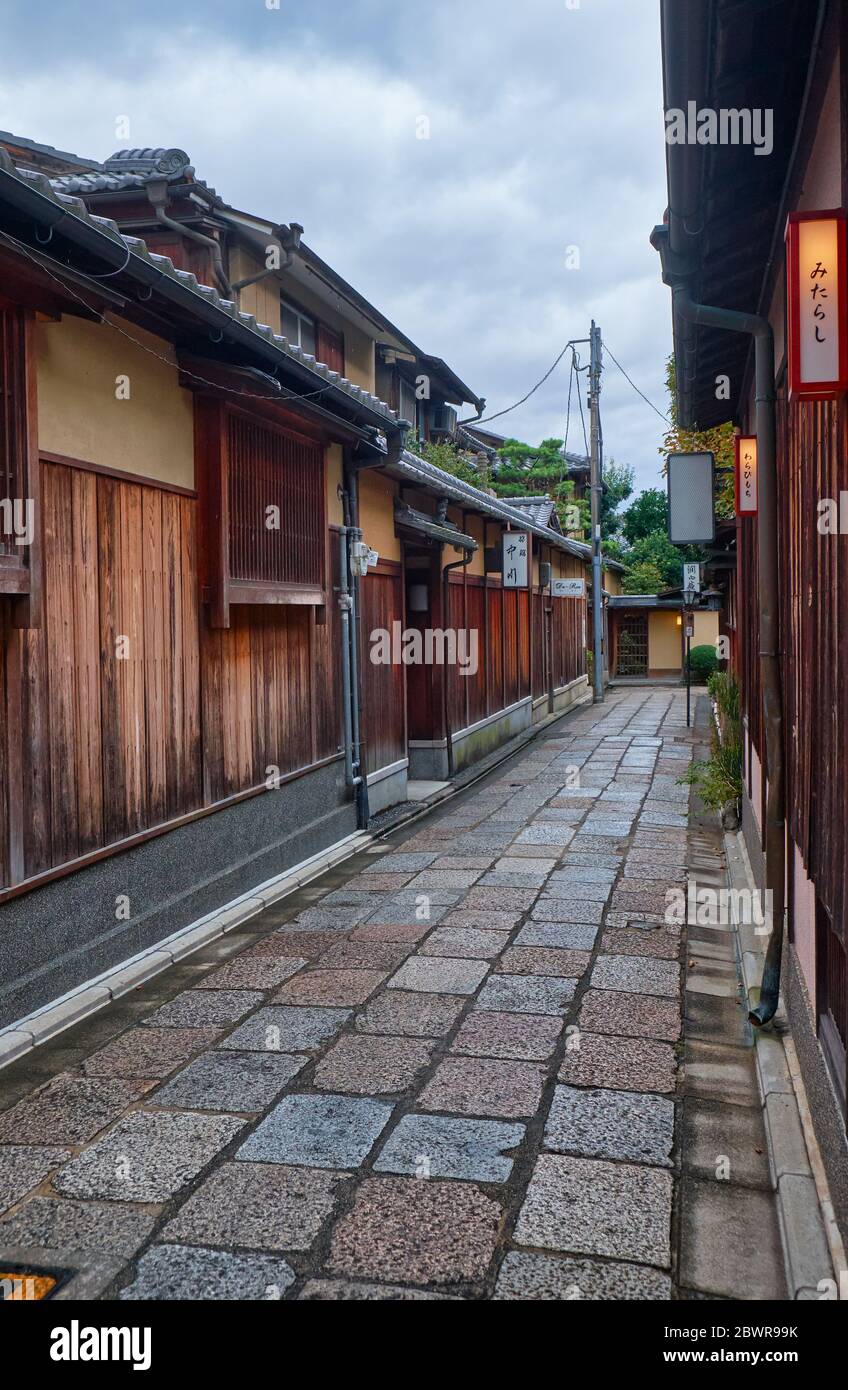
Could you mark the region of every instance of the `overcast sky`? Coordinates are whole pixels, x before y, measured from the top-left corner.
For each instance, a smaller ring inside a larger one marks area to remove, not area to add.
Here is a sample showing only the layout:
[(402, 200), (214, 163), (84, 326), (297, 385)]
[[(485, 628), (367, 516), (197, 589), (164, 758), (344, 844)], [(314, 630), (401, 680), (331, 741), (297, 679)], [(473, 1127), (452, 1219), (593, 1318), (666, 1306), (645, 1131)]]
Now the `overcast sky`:
[[(664, 362), (670, 350), (670, 305), (648, 234), (666, 206), (658, 0), (308, 0), (146, 0), (140, 8), (103, 0), (49, 0), (35, 11), (25, 0), (6, 0), (0, 61), (0, 128), (101, 160), (120, 146), (178, 146), (188, 151), (200, 176), (233, 204), (281, 222), (301, 221), (307, 243), (428, 352), (443, 357), (494, 412), (517, 401), (544, 374), (569, 338), (585, 337), (594, 316), (616, 356), (643, 391), (665, 411)], [(607, 359), (602, 400), (606, 455), (635, 465), (639, 489), (659, 484), (658, 450), (663, 426)], [(530, 401), (491, 428), (530, 441), (564, 434), (568, 371), (565, 361)], [(568, 447), (582, 453), (582, 431), (575, 399)], [(116, 120), (128, 116), (130, 140), (116, 140)]]

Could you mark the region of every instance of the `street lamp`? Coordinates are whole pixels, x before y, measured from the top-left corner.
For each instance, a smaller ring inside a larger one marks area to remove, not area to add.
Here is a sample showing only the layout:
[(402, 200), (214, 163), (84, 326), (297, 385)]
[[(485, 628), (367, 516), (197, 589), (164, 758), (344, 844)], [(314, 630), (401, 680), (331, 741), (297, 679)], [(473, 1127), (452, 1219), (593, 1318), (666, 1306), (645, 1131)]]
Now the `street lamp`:
[(691, 666), (690, 661), (692, 626), (693, 616), (692, 612), (699, 597), (698, 591), (686, 587), (682, 592), (682, 596), (684, 608), (685, 632), (686, 667), (687, 707), (687, 729), (691, 724)]

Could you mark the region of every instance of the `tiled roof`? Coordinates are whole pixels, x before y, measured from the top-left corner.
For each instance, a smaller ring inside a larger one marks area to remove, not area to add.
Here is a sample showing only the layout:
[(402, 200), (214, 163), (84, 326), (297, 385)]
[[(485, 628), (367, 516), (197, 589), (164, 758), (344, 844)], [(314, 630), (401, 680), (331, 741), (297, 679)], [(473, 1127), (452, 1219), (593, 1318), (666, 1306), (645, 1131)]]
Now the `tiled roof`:
[[(216, 289), (200, 283), (192, 273), (177, 269), (169, 258), (153, 253), (141, 239), (122, 234), (114, 221), (90, 213), (81, 199), (58, 190), (47, 176), (28, 170), (16, 168), (7, 152), (0, 147), (0, 173), (39, 194), (44, 201), (45, 221), (59, 225), (57, 219), (46, 216), (50, 205), (86, 225), (102, 237), (126, 251), (125, 271), (136, 276), (144, 263), (195, 298), (214, 310), (225, 333), (229, 323), (276, 350), (282, 360), (292, 361), (309, 370), (315, 376), (316, 384), (339, 390), (391, 426), (398, 423), (396, 413), (376, 396), (346, 379), (277, 333), (268, 325), (258, 322), (254, 316), (239, 310), (235, 304), (222, 298)], [(2, 179), (0, 179), (0, 205), (2, 201)]]
[(509, 505), (527, 513), (534, 521), (543, 526), (549, 526), (552, 516), (556, 515), (556, 504), (549, 496), (512, 497), (508, 498)]
[(563, 534), (537, 522), (512, 504), (512, 500), (495, 497), (481, 490), (409, 452), (404, 450), (398, 462), (387, 465), (386, 472), (410, 483), (415, 483), (426, 491), (449, 499), (479, 513), (521, 529), (528, 529), (544, 541), (585, 561), (591, 557), (591, 546), (566, 538)]

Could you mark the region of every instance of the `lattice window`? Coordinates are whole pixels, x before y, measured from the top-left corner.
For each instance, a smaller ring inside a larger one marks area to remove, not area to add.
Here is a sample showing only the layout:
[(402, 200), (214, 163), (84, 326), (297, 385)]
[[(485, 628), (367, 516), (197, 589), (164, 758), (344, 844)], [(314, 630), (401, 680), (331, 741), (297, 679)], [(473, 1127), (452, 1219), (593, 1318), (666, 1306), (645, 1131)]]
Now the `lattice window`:
[(321, 446), (289, 435), (236, 414), (228, 416), (229, 553), (231, 579), (269, 584), (306, 585), (323, 588), (325, 555), (323, 458)]

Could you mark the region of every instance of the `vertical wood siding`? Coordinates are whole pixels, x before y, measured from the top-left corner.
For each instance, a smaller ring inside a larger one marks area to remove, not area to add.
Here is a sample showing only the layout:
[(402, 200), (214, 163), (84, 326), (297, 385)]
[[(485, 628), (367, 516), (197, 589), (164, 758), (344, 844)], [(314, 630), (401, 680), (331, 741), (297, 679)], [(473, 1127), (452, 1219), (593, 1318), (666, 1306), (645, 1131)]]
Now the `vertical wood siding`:
[(269, 766), (285, 775), (337, 754), (341, 740), (338, 617), (330, 604), (323, 623), (312, 606), (234, 606), (231, 629), (212, 629), (197, 590), (196, 505), (194, 498), (47, 461), (42, 465), (45, 605), (41, 629), (14, 629), (5, 614), (0, 679), (0, 886), (7, 886), (265, 782)]

